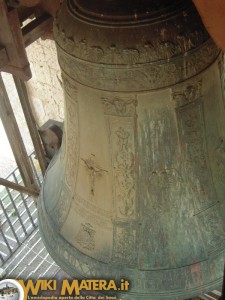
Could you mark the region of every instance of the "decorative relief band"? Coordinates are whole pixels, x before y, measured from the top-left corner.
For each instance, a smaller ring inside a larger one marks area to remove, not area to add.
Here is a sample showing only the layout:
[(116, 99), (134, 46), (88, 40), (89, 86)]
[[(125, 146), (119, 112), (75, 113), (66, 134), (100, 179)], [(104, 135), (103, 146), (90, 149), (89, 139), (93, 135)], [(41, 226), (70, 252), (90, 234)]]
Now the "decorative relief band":
[[(65, 4), (64, 11), (56, 16), (54, 27), (54, 32), (57, 43), (68, 53), (81, 59), (86, 61), (106, 64), (116, 64), (121, 65), (150, 63), (170, 59), (183, 55), (192, 50), (197, 48), (209, 39), (209, 35), (205, 29), (194, 6), (189, 1), (176, 1), (176, 6), (173, 2), (171, 8), (167, 0), (165, 6), (158, 1), (154, 12), (154, 5), (151, 0), (151, 8), (145, 8), (142, 14), (134, 19), (132, 8), (128, 19), (127, 12), (132, 4), (124, 11), (125, 15), (119, 17), (114, 15), (115, 11), (113, 12), (114, 26), (109, 22), (110, 8), (110, 2), (105, 8), (107, 12), (102, 15), (98, 12), (90, 15), (88, 22), (81, 17), (85, 10), (73, 9), (74, 1), (70, 1)], [(189, 22), (189, 27), (186, 26), (186, 17), (191, 16), (192, 22)], [(96, 21), (105, 23), (105, 26), (94, 24)], [(89, 1), (87, 5), (90, 11), (92, 5)], [(118, 36), (126, 37), (122, 41)], [(101, 37), (99, 37), (99, 30), (101, 30)], [(126, 26), (122, 26), (125, 21)], [(111, 43), (108, 40), (109, 35)], [(83, 8), (84, 2), (81, 5)], [(81, 32), (80, 28), (84, 29)]]
[[(72, 88), (72, 93), (71, 95), (71, 90), (68, 79), (67, 81), (64, 81), (65, 89), (68, 94), (66, 98), (65, 104), (67, 113), (66, 124), (67, 128), (66, 129), (66, 145), (70, 145), (70, 147), (66, 146), (66, 152), (65, 181), (70, 189), (72, 191), (76, 181), (77, 173), (78, 160), (79, 150), (78, 127), (78, 110), (77, 93), (76, 89)], [(73, 157), (73, 159), (70, 158)]]
[(71, 194), (69, 190), (66, 186), (63, 186), (60, 193), (59, 197), (57, 199), (57, 203), (51, 214), (54, 219), (54, 223), (55, 223), (58, 229), (61, 228), (64, 223), (65, 222), (69, 212), (71, 206), (72, 198)]
[[(158, 40), (153, 42), (147, 41), (136, 48), (130, 46), (121, 48), (113, 44), (109, 45), (104, 48), (94, 44), (91, 46), (85, 38), (78, 41), (71, 37), (67, 37), (64, 30), (60, 30), (58, 26), (55, 26), (55, 34), (58, 45), (64, 49), (68, 53), (73, 56), (89, 62), (109, 64), (109, 63), (121, 65), (141, 64), (148, 63), (155, 63), (162, 60), (173, 59), (180, 56), (183, 56), (183, 54), (198, 47), (209, 39), (208, 35), (203, 28), (196, 29), (188, 36), (184, 34), (177, 34), (177, 41), (162, 41)], [(166, 28), (161, 28), (161, 31), (166, 31)]]
[(81, 84), (101, 90), (108, 90), (128, 92), (139, 91), (143, 91), (170, 86), (183, 81), (199, 73), (209, 66), (216, 58), (220, 52), (211, 40), (209, 40), (200, 48), (195, 50), (186, 56), (182, 56), (170, 61), (163, 61), (156, 63), (132, 65), (128, 66), (110, 65), (92, 63), (79, 59), (68, 54), (58, 46), (59, 63), (63, 71), (72, 78)]

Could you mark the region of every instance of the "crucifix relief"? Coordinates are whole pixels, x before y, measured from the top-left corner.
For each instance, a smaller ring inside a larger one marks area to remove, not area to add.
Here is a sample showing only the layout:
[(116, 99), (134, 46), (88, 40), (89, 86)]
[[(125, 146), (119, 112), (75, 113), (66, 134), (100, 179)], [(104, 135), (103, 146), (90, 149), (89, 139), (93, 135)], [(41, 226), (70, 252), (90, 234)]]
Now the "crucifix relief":
[(93, 195), (94, 197), (95, 191), (95, 187), (96, 179), (102, 177), (103, 173), (108, 171), (105, 170), (100, 167), (96, 161), (95, 156), (96, 155), (92, 154), (91, 155), (89, 158), (85, 159), (82, 158), (82, 160), (85, 164), (88, 172), (89, 174), (90, 187), (91, 195)]

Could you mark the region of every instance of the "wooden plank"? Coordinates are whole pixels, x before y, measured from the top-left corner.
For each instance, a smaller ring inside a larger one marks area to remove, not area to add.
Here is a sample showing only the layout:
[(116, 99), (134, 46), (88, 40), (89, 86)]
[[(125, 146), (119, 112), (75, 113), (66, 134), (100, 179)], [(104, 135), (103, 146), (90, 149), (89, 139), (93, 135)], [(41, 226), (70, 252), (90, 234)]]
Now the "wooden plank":
[(21, 6), (17, 8), (18, 15), (20, 22), (21, 23), (22, 23), (33, 15), (34, 15), (34, 9), (31, 7), (27, 7)]
[(219, 295), (213, 291), (211, 292), (209, 292), (208, 295), (214, 299), (217, 300), (221, 299), (221, 294)]
[(6, 65), (9, 61), (9, 60), (6, 49), (4, 49), (6, 48), (0, 45), (0, 68)]
[(5, 66), (1, 68), (1, 72), (2, 71), (8, 72), (18, 76), (23, 80), (27, 80), (31, 78), (31, 73), (27, 56), (20, 26), (20, 21), (16, 9), (9, 11), (4, 0), (0, 0), (0, 44), (6, 48), (7, 54), (9, 58), (9, 63)]
[(8, 188), (10, 188), (19, 192), (24, 193), (31, 196), (36, 198), (37, 196), (38, 198), (39, 193), (37, 191), (27, 187), (23, 186), (20, 185), (7, 180), (2, 178), (0, 178), (0, 185), (2, 185)]
[(38, 187), (37, 186), (36, 181), (29, 159), (17, 124), (10, 102), (2, 78), (0, 74), (0, 114), (2, 122), (4, 127), (10, 144), (17, 164), (21, 174), (25, 186), (38, 191)]
[(46, 33), (51, 31), (52, 30), (53, 22), (53, 17), (47, 14), (44, 14), (42, 15), (31, 22), (22, 29), (22, 33), (24, 38), (24, 42), (26, 47), (28, 46), (39, 38), (45, 35)]
[(206, 294), (201, 295), (197, 297), (192, 298), (189, 300), (222, 300), (221, 296), (221, 292), (220, 292), (216, 290), (213, 291)]
[(36, 126), (36, 122), (34, 118), (30, 104), (28, 97), (27, 90), (24, 82), (23, 82), (18, 78), (15, 76), (13, 76), (14, 80), (17, 90), (21, 104), (28, 127), (34, 147), (36, 155), (38, 159), (42, 173), (44, 176), (47, 166), (47, 162), (38, 131)]

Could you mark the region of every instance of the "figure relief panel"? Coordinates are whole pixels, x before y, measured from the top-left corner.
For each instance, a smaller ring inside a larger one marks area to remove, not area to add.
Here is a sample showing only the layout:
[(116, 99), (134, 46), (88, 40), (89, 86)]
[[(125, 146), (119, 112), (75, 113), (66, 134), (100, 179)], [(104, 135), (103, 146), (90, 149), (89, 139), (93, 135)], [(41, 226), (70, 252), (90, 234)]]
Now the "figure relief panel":
[(106, 95), (102, 97), (101, 98), (104, 109), (104, 113), (107, 115), (123, 117), (126, 116), (134, 117), (136, 114), (137, 98), (133, 96), (135, 95), (125, 96), (117, 95), (117, 94), (113, 97), (110, 95)]
[(96, 232), (93, 228), (93, 226), (89, 223), (81, 223), (81, 225), (77, 235), (76, 238), (77, 243), (80, 245), (82, 249), (86, 249), (90, 251), (93, 251), (95, 248), (95, 236)]
[(211, 208), (206, 211), (206, 212), (202, 213), (197, 216), (203, 232), (204, 241), (206, 245), (207, 249), (208, 255), (212, 255), (219, 252), (223, 250), (225, 246), (225, 234), (224, 225), (220, 215), (219, 210), (221, 209), (220, 205), (216, 205)]
[(113, 246), (113, 254), (112, 259), (114, 263), (119, 264), (117, 265), (123, 264), (130, 267), (134, 267), (137, 263), (138, 253), (138, 243), (137, 230), (133, 228), (130, 225), (129, 227), (116, 225), (115, 227), (114, 225)]
[(70, 210), (68, 214), (67, 219), (64, 223), (61, 229), (61, 234), (77, 249), (85, 253), (89, 256), (99, 260), (105, 262), (109, 260), (111, 256), (112, 248), (113, 233), (112, 224), (112, 218), (111, 214), (104, 210), (104, 208), (98, 208), (93, 202), (92, 206), (89, 201), (86, 200), (75, 194), (73, 200)]
[(199, 79), (192, 82), (191, 81), (187, 84), (181, 84), (176, 86), (172, 88), (172, 100), (174, 101), (176, 109), (177, 108), (178, 108), (193, 102), (199, 99), (202, 95), (202, 81), (203, 80)]

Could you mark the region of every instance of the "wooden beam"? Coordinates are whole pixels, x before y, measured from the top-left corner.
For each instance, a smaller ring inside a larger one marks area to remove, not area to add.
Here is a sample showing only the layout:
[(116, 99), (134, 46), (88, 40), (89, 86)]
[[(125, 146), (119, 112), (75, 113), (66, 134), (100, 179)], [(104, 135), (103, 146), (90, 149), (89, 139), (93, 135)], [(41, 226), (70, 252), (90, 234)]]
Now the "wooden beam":
[(19, 19), (21, 24), (29, 18), (33, 17), (31, 16), (34, 15), (34, 9), (29, 7), (18, 7), (17, 10)]
[(9, 60), (8, 64), (1, 68), (1, 72), (2, 71), (8, 72), (18, 76), (23, 80), (27, 80), (31, 78), (31, 73), (25, 47), (21, 30), (19, 17), (16, 9), (8, 10), (7, 6), (4, 0), (0, 0), (0, 44), (5, 47)]
[(6, 49), (4, 49), (6, 48), (0, 45), (0, 68), (6, 65), (9, 61), (9, 60)]
[(16, 120), (5, 88), (3, 80), (0, 73), (0, 114), (2, 122), (4, 127), (15, 158), (17, 164), (19, 169), (25, 186), (32, 189), (38, 190), (35, 177), (22, 139)]
[(14, 190), (17, 190), (19, 192), (24, 193), (36, 198), (37, 196), (38, 198), (39, 193), (37, 191), (27, 187), (23, 186), (20, 185), (7, 180), (2, 178), (0, 178), (0, 185), (2, 185), (8, 188), (10, 188)]
[(52, 31), (53, 21), (53, 17), (47, 14), (44, 14), (42, 15), (26, 25), (22, 30), (25, 46), (26, 47), (28, 46), (39, 38), (45, 35), (46, 35), (47, 32), (51, 32)]
[(54, 17), (55, 17), (57, 11), (60, 5), (61, 0), (20, 0), (19, 2), (20, 5), (30, 7), (41, 8), (41, 10), (47, 12)]
[(17, 90), (20, 101), (24, 114), (28, 127), (34, 147), (36, 155), (38, 159), (43, 176), (44, 175), (47, 167), (47, 162), (38, 131), (36, 126), (36, 122), (33, 115), (29, 100), (25, 83), (15, 76), (13, 76), (14, 80)]

